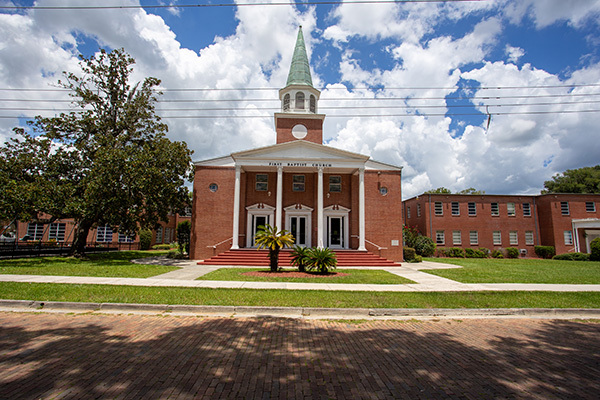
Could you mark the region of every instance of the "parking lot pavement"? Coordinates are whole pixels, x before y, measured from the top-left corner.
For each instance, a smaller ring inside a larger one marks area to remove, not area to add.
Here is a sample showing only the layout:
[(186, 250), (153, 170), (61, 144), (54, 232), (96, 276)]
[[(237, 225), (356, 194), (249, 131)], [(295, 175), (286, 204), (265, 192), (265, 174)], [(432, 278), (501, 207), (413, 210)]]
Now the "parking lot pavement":
[(489, 398), (573, 398), (596, 399), (600, 397), (600, 341), (600, 323), (592, 321), (509, 319), (418, 321), (323, 321), (277, 318), (206, 318), (169, 316), (0, 313), (0, 399), (101, 398), (122, 399), (263, 398), (307, 399), (320, 398), (353, 399), (402, 398), (421, 399), (456, 398), (476, 399)]

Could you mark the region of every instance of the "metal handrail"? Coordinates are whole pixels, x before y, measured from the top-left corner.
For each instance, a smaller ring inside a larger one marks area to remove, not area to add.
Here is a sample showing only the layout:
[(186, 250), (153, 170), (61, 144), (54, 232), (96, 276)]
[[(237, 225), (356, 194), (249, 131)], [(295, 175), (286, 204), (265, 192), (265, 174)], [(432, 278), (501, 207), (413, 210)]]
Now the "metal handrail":
[[(383, 247), (376, 244), (366, 239), (365, 238), (365, 242), (370, 244), (374, 246), (379, 250), (389, 249), (387, 247)], [(360, 238), (360, 236), (358, 235), (351, 235), (352, 238)]]
[(205, 246), (211, 248), (216, 249), (217, 247), (218, 246), (228, 241), (233, 239), (233, 235), (232, 237), (226, 239), (214, 245), (211, 245)]

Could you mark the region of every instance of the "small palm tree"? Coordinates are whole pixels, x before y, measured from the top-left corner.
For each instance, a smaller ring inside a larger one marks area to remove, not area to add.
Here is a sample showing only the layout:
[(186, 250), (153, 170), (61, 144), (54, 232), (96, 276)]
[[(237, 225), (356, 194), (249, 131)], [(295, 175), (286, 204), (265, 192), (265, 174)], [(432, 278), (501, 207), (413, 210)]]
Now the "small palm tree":
[(292, 257), (291, 264), (298, 267), (299, 272), (306, 272), (306, 265), (308, 261), (308, 257), (310, 253), (310, 249), (306, 247), (298, 246), (296, 244), (293, 248), (291, 255)]
[(307, 262), (306, 266), (308, 270), (316, 269), (320, 273), (327, 273), (331, 269), (335, 269), (337, 266), (337, 258), (334, 252), (328, 248), (311, 248), (307, 257)]
[(255, 242), (259, 244), (258, 249), (265, 248), (269, 248), (270, 268), (271, 272), (277, 272), (278, 268), (278, 259), (281, 248), (288, 247), (294, 243), (294, 238), (291, 233), (285, 230), (277, 231), (276, 228), (269, 225), (264, 226), (259, 226), (258, 231), (255, 236)]

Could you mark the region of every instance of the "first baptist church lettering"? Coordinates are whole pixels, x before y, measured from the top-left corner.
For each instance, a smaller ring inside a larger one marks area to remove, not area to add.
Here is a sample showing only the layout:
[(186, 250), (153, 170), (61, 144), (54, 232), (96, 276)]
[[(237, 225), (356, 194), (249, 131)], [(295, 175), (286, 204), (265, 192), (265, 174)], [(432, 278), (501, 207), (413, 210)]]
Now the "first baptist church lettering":
[(279, 91), (282, 111), (275, 113), (276, 140), (274, 145), (238, 152), (222, 157), (196, 162), (195, 167), (191, 254), (191, 259), (206, 259), (230, 249), (257, 247), (254, 238), (259, 226), (267, 224), (291, 231), (297, 245), (375, 251), (383, 257), (396, 261), (402, 261), (401, 167), (375, 161), (366, 156), (323, 145), (323, 122), (326, 115), (318, 113), (319, 90), (313, 87), (309, 64), (302, 31), (300, 27), (286, 86)]

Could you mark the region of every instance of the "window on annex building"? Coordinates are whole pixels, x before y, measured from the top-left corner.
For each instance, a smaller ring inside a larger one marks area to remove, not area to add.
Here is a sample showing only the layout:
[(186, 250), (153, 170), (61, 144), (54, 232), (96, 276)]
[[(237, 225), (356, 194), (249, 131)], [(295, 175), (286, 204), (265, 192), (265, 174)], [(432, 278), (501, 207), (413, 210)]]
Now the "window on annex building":
[(443, 215), (443, 203), (441, 202), (435, 202), (434, 205), (434, 211), (435, 215)]
[(531, 208), (530, 203), (523, 203), (522, 208), (523, 206), (523, 215), (526, 216), (531, 216)]
[(113, 232), (111, 227), (107, 225), (103, 226), (99, 226), (97, 229), (96, 236), (96, 241), (99, 242), (112, 242), (112, 238)]
[(255, 189), (257, 191), (267, 191), (268, 189), (268, 175), (266, 174), (257, 174), (256, 176)]
[(507, 215), (510, 216), (515, 216), (516, 214), (515, 203), (513, 202), (508, 202), (507, 205)]
[(477, 245), (478, 243), (478, 231), (470, 231), (469, 235), (470, 241), (470, 245)]
[(459, 202), (452, 202), (451, 205), (451, 212), (453, 216), (459, 216), (460, 214), (460, 209)]
[(570, 215), (569, 202), (561, 202), (561, 214), (564, 215)]
[(473, 216), (477, 215), (476, 207), (476, 203), (474, 202), (469, 202), (468, 205), (468, 215)]
[(518, 245), (518, 235), (517, 231), (510, 231), (509, 234), (509, 241), (510, 245)]
[(129, 243), (134, 242), (135, 237), (135, 233), (134, 235), (127, 235), (123, 233), (119, 233), (118, 238), (119, 243)]
[(310, 102), (309, 106), (310, 112), (315, 113), (316, 111), (316, 99), (314, 95), (311, 95), (310, 98)]
[(331, 175), (333, 176), (329, 176), (329, 192), (340, 193), (342, 190), (341, 176), (337, 175)]
[(49, 229), (49, 234), (48, 239), (50, 240), (54, 240), (58, 242), (63, 242), (65, 238), (66, 223), (51, 223)]
[(30, 240), (42, 240), (42, 238), (44, 230), (44, 224), (40, 223), (29, 223), (27, 229), (27, 235), (29, 236)]
[(572, 231), (568, 230), (566, 231), (564, 231), (564, 244), (567, 245), (573, 245), (573, 240)]
[(499, 231), (493, 231), (493, 244), (496, 245), (502, 245), (501, 232)]
[(407, 215), (407, 219), (410, 219), (411, 217), (411, 207), (409, 206), (408, 205), (406, 209)]
[(436, 244), (440, 245), (444, 245), (445, 241), (445, 232), (442, 230), (438, 231), (436, 231)]
[(456, 245), (461, 245), (462, 243), (461, 231), (460, 230), (456, 230), (452, 232), (453, 244)]
[(421, 215), (421, 205), (419, 204), (417, 204), (417, 217), (420, 217)]
[(304, 109), (305, 107), (304, 103), (305, 101), (305, 96), (303, 92), (297, 92), (295, 98), (295, 109)]
[(525, 244), (528, 245), (533, 245), (534, 243), (534, 238), (533, 231), (526, 231), (525, 234)]
[(586, 202), (586, 212), (596, 212), (596, 209), (595, 202)]
[(163, 241), (163, 230), (162, 226), (159, 226), (156, 230), (156, 237), (155, 242), (158, 243), (162, 243)]
[(499, 216), (499, 207), (498, 203), (491, 203), (491, 215), (494, 216)]
[(295, 192), (304, 192), (305, 190), (305, 175), (293, 175), (293, 181), (292, 190)]

